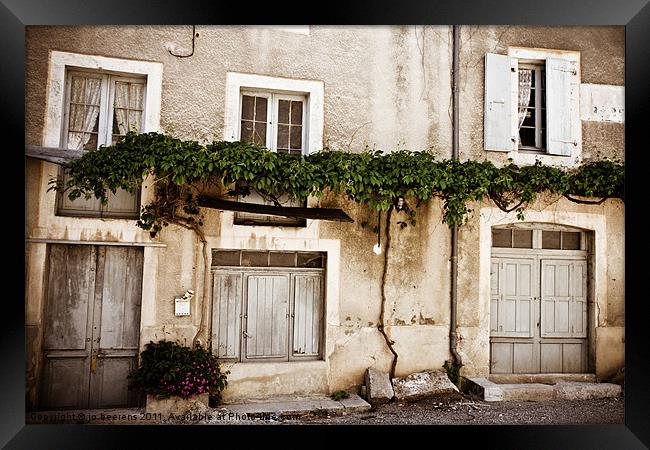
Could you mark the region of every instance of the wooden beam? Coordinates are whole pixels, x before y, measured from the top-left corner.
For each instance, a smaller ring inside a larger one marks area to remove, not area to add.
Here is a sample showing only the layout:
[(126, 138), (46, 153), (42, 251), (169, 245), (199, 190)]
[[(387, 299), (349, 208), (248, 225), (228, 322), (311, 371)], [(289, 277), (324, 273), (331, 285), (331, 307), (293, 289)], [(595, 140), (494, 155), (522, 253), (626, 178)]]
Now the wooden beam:
[(86, 152), (82, 150), (69, 149), (52, 147), (43, 147), (41, 146), (25, 145), (25, 156), (53, 163), (61, 165), (65, 165), (71, 161), (79, 158)]
[(277, 206), (231, 201), (218, 198), (199, 197), (198, 202), (199, 206), (232, 211), (245, 212), (269, 215), (288, 217), (347, 222), (355, 222), (343, 210), (334, 208), (314, 208)]

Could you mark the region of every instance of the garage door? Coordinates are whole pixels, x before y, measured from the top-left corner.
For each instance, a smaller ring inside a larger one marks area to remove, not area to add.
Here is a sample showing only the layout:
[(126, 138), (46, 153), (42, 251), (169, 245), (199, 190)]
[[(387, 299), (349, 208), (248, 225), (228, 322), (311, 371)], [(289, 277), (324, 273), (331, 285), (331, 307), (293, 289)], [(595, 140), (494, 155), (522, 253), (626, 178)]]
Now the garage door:
[(49, 246), (43, 348), (43, 373), (41, 379), (40, 404), (42, 409), (85, 408), (106, 408), (131, 406), (138, 400), (128, 389), (127, 375), (136, 367), (139, 338), (143, 257), (142, 248), (130, 247), (79, 245), (56, 245)]

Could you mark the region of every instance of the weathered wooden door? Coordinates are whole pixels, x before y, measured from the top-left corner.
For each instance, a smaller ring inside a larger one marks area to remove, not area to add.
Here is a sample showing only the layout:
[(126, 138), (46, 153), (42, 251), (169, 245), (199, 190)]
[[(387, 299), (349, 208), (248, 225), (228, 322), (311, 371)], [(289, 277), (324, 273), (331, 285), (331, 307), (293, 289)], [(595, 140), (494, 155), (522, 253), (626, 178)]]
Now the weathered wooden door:
[(490, 311), (491, 373), (574, 373), (585, 372), (587, 367), (587, 263), (585, 259), (548, 259), (530, 252), (530, 257), (493, 257), (491, 265), (491, 307)]
[(142, 248), (132, 247), (78, 245), (62, 245), (56, 244), (49, 247), (43, 349), (43, 375), (41, 381), (41, 409), (124, 407), (133, 405), (137, 399), (128, 389), (127, 377), (137, 363), (139, 336), (143, 257)]

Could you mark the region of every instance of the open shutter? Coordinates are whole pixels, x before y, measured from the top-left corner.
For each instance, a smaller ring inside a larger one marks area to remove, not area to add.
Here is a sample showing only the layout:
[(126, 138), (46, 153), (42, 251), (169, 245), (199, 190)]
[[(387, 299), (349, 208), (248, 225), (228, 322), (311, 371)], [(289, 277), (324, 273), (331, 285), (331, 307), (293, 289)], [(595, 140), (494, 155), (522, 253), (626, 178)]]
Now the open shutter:
[(484, 144), (486, 150), (511, 151), (513, 146), (511, 133), (512, 127), (511, 92), (510, 56), (487, 53), (485, 59), (485, 92), (484, 125)]
[(571, 88), (571, 79), (576, 70), (573, 62), (549, 57), (546, 62), (546, 66), (547, 142), (548, 153), (553, 155), (570, 156), (573, 148), (575, 139), (572, 135), (571, 99), (572, 95)]

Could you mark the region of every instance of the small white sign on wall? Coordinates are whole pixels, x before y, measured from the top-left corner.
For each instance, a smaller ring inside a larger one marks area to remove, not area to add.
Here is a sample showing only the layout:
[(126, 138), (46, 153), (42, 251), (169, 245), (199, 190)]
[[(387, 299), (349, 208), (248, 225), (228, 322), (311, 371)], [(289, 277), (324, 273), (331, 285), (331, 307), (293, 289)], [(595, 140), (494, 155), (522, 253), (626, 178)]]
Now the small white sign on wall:
[(580, 89), (580, 102), (581, 120), (586, 121), (602, 122), (623, 123), (625, 119), (624, 114), (625, 110), (624, 95), (624, 86), (589, 84), (581, 84)]
[(190, 303), (189, 299), (179, 298), (175, 298), (175, 316), (189, 316), (190, 314)]

